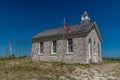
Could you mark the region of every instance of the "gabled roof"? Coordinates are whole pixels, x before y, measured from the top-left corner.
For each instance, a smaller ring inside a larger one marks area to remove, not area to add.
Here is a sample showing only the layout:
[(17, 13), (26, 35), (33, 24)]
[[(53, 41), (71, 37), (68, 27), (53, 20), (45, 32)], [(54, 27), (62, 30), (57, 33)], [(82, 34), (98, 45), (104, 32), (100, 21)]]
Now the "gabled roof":
[[(45, 38), (45, 37), (56, 36), (57, 35), (67, 34), (67, 32), (64, 30), (64, 27), (56, 28), (55, 29), (46, 30), (32, 37), (32, 39), (37, 39), (37, 38)], [(91, 30), (93, 26), (94, 23), (96, 25), (96, 23), (95, 22), (89, 22), (89, 23), (81, 23), (81, 24), (77, 24), (77, 25), (71, 25), (70, 27), (71, 27), (71, 33), (83, 32), (83, 33), (89, 32), (89, 30)], [(99, 30), (98, 33), (100, 35)], [(96, 26), (97, 27), (97, 26)], [(98, 29), (98, 28), (97, 28)], [(101, 37), (101, 36), (100, 37)]]

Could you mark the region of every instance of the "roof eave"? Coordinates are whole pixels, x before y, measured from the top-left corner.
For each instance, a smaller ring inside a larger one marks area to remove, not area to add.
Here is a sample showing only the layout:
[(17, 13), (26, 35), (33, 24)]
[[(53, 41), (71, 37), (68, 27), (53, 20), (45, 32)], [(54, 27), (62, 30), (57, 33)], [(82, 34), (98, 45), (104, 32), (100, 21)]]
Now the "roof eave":
[[(47, 36), (37, 37), (33, 37), (32, 40), (45, 38), (52, 37), (54, 37), (63, 36), (63, 34), (59, 34), (55, 35)], [(82, 32), (78, 31), (79, 32), (72, 32), (71, 34), (65, 33), (64, 36), (67, 36), (65, 35), (70, 35), (81, 34), (81, 35), (86, 34), (86, 31)]]
[(96, 30), (101, 42), (103, 41), (102, 37), (99, 30), (97, 25), (95, 21), (93, 25), (95, 25)]

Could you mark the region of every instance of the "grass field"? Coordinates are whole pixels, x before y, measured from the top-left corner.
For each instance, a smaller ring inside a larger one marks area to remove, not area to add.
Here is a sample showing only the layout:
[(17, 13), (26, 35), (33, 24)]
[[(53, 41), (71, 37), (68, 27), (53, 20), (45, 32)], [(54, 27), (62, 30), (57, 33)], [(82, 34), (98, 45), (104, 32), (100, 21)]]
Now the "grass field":
[(68, 64), (57, 62), (31, 62), (29, 58), (22, 58), (20, 59), (1, 59), (0, 62), (0, 80), (120, 80), (120, 60), (109, 60), (107, 59), (102, 62), (104, 63), (96, 64)]

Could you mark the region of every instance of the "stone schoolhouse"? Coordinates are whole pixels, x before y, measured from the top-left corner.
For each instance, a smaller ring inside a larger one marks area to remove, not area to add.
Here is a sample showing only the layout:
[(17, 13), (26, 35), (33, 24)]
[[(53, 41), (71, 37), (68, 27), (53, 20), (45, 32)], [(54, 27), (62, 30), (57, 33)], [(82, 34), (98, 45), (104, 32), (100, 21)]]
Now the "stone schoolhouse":
[(68, 34), (64, 29), (64, 27), (57, 28), (48, 30), (46, 30), (32, 37), (32, 60), (41, 61), (56, 62), (60, 62), (62, 61), (68, 63), (81, 63), (85, 64), (90, 63), (95, 63), (102, 62), (101, 46), (102, 38), (100, 33), (96, 22), (92, 22), (90, 21), (90, 17), (88, 13), (87, 12), (83, 12), (85, 13), (81, 16), (81, 20), (80, 24), (72, 25), (70, 25), (71, 33), (72, 34)]

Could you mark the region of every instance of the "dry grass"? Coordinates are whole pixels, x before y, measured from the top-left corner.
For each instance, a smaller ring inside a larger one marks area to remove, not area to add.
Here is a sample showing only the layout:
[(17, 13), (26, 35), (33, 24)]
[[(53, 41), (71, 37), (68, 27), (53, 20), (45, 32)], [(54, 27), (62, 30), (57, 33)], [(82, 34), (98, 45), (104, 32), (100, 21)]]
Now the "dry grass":
[[(96, 80), (114, 80), (112, 79), (116, 78), (116, 80), (120, 79), (120, 63), (119, 61), (111, 62), (113, 63), (105, 61), (104, 63), (100, 64), (68, 64), (56, 62), (52, 63), (48, 62), (30, 62), (30, 60), (25, 58), (21, 59), (12, 59), (4, 60), (0, 60), (0, 80)], [(100, 78), (99, 79), (95, 78), (96, 76)]]

